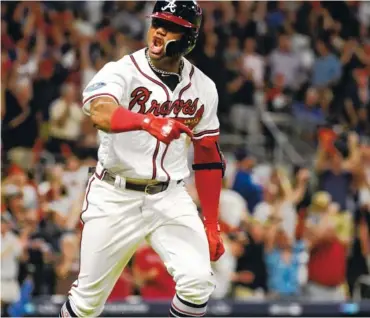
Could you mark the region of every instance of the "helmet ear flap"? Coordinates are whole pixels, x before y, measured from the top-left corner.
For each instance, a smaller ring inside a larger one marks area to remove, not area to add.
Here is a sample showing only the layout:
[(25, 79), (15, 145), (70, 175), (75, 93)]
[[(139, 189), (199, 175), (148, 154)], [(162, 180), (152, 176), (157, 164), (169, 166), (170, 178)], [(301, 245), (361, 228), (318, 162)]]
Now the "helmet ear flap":
[(165, 45), (165, 52), (166, 56), (171, 57), (173, 57), (180, 56), (183, 49), (183, 43), (184, 37), (181, 38), (183, 39), (177, 40), (169, 40)]
[(189, 54), (195, 46), (197, 38), (197, 32), (193, 30), (192, 30), (185, 33), (180, 40), (171, 40), (166, 43), (165, 48), (165, 52), (166, 56), (172, 57)]

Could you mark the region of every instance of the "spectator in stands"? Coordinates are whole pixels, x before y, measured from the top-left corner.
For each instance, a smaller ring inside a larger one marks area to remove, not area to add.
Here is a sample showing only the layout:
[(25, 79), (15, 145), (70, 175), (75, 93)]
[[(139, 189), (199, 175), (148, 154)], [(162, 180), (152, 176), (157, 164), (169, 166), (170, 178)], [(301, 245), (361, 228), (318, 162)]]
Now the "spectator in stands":
[(238, 259), (235, 273), (232, 277), (232, 281), (234, 286), (233, 291), (233, 297), (238, 300), (244, 300), (249, 298), (258, 299), (264, 299), (267, 288), (267, 274), (264, 256), (264, 225), (259, 220), (254, 217), (249, 217), (246, 229), (247, 238), (244, 244), (244, 252)]
[(31, 150), (38, 135), (38, 129), (36, 121), (34, 105), (32, 101), (33, 91), (29, 81), (26, 77), (10, 85), (10, 89), (6, 91), (5, 104), (1, 107), (5, 107), (5, 115), (3, 119), (2, 130), (2, 138), (4, 150), (8, 151), (8, 155), (11, 160), (19, 165), (24, 166), (31, 162)]
[(219, 208), (220, 212), (220, 222), (224, 223), (226, 232), (233, 232), (238, 230), (243, 227), (248, 223), (249, 213), (246, 202), (242, 196), (234, 190), (226, 188), (226, 182), (224, 179), (223, 186), (220, 196)]
[[(8, 32), (8, 24), (6, 20), (5, 19), (1, 19), (1, 39), (2, 47), (4, 50), (3, 52), (2, 50), (2, 54), (4, 54), (5, 50), (9, 50), (14, 46), (14, 43), (11, 37)], [(3, 11), (3, 6), (2, 8), (2, 13)], [(5, 16), (5, 13), (4, 14)]]
[[(69, 193), (67, 188), (68, 182), (64, 179), (63, 181), (64, 170), (62, 165), (55, 165), (48, 172), (46, 181), (40, 184), (39, 190), (43, 211), (45, 214), (45, 221), (52, 223), (52, 228), (56, 227), (56, 230), (63, 230), (70, 221), (70, 217), (73, 213), (73, 204), (76, 199), (80, 197), (82, 190), (76, 187), (73, 194)], [(56, 241), (54, 245), (56, 249), (60, 245)]]
[(331, 124), (336, 123), (339, 121), (340, 111), (341, 111), (339, 105), (337, 105), (335, 96), (334, 95), (333, 90), (329, 89), (323, 89), (325, 90), (317, 91), (319, 96), (319, 104), (320, 112), (324, 114), (325, 121), (324, 126), (327, 124)]
[(80, 44), (79, 48), (81, 68), (81, 90), (83, 90), (88, 84), (92, 79), (98, 71), (95, 67), (91, 60), (90, 53), (90, 48), (91, 46), (88, 38), (82, 38)]
[(345, 102), (345, 114), (348, 119), (349, 124), (351, 129), (354, 129), (361, 135), (369, 134), (370, 132), (370, 85), (369, 77), (364, 70), (358, 69), (354, 71), (354, 75), (355, 81), (352, 81), (348, 88), (347, 94)]
[(135, 254), (133, 262), (133, 275), (135, 282), (139, 288), (141, 297), (146, 300), (161, 299), (171, 299), (175, 291), (175, 284), (173, 278), (171, 277), (161, 259), (155, 251), (148, 245), (144, 244), (139, 248)]
[(137, 13), (140, 8), (140, 3), (132, 1), (133, 2), (129, 1), (125, 2), (117, 2), (116, 9), (113, 16), (111, 21), (111, 25), (116, 29), (120, 31), (124, 31), (127, 34), (132, 38), (142, 38), (144, 33), (144, 24), (142, 20), (137, 18)]
[(257, 33), (257, 31), (256, 22), (252, 19), (251, 15), (251, 11), (249, 7), (242, 4), (241, 2), (238, 9), (237, 13), (236, 11), (236, 16), (235, 21), (231, 22), (231, 29), (232, 35), (237, 37), (238, 38), (240, 42), (244, 42), (244, 40), (248, 37), (255, 37)]
[[(333, 141), (336, 136), (328, 137), (332, 140), (325, 140), (325, 135), (321, 135), (315, 167), (319, 180), (319, 190), (326, 191), (331, 195), (333, 202), (340, 204), (340, 211), (344, 211), (349, 208), (348, 204), (353, 198), (351, 187), (353, 176), (359, 166), (360, 155), (357, 134), (353, 133), (346, 137), (345, 136), (342, 147), (344, 151), (343, 154), (333, 145)], [(348, 153), (348, 158), (345, 157)]]
[(26, 211), (23, 194), (20, 188), (13, 184), (8, 184), (3, 189), (3, 194), (4, 198), (5, 208), (10, 214), (14, 220), (16, 226), (21, 228), (25, 225), (26, 221), (25, 214)]
[[(302, 182), (302, 173), (304, 176), (304, 174), (308, 175), (306, 182), (304, 186), (305, 190), (302, 196), (300, 194), (300, 201), (298, 197), (295, 206), (296, 204), (297, 214), (298, 212), (299, 214), (300, 210), (305, 210), (310, 205), (313, 191), (312, 186), (313, 177), (314, 177), (313, 173), (307, 168), (306, 167), (297, 165), (293, 167), (293, 171), (292, 186), (293, 189), (296, 189), (300, 187), (300, 182)], [(307, 172), (303, 172), (303, 170), (305, 171)]]
[(337, 83), (341, 76), (342, 68), (339, 60), (331, 51), (327, 42), (323, 39), (319, 39), (316, 43), (316, 49), (319, 55), (315, 62), (313, 66), (313, 71), (311, 83), (313, 87), (319, 88), (321, 89), (325, 88), (332, 87)]
[(317, 89), (310, 87), (306, 92), (305, 98), (304, 102), (296, 102), (292, 104), (294, 117), (297, 121), (296, 128), (302, 138), (313, 141), (316, 136), (316, 133), (319, 126), (323, 126), (326, 122), (325, 110), (320, 106), (319, 95)]
[(297, 218), (296, 206), (302, 200), (307, 188), (307, 184), (309, 177), (309, 172), (305, 169), (301, 169), (297, 175), (297, 180), (294, 189), (286, 176), (281, 171), (277, 170), (273, 171), (270, 183), (266, 186), (264, 198), (265, 201), (258, 204), (255, 209), (254, 214), (254, 218), (265, 225), (266, 236), (265, 247), (265, 253), (268, 278), (268, 286), (271, 297), (298, 297), (301, 293), (301, 286), (303, 282), (300, 281), (299, 273), (301, 268), (305, 266), (301, 261), (301, 257), (305, 252), (305, 246), (303, 241), (295, 241)]
[(359, 19), (361, 23), (368, 27), (370, 26), (370, 4), (367, 2), (361, 2), (360, 4), (359, 2), (358, 15)]
[(16, 165), (11, 165), (8, 170), (6, 179), (4, 181), (3, 186), (5, 187), (5, 191), (10, 188), (17, 188), (22, 193), (23, 197), (24, 207), (27, 208), (37, 208), (39, 203), (38, 202), (38, 194), (36, 189), (34, 185), (30, 180), (25, 171)]
[(81, 192), (85, 192), (85, 185), (88, 180), (88, 169), (81, 160), (79, 160), (76, 156), (72, 154), (67, 158), (60, 177), (62, 184), (66, 187), (66, 191), (68, 196), (71, 201), (75, 200), (76, 196), (77, 198)]
[[(356, 38), (350, 38), (345, 41), (342, 47), (340, 48), (341, 54), (340, 60), (342, 64), (342, 76), (339, 87), (336, 91), (341, 98), (345, 99), (348, 92), (349, 87), (348, 86), (352, 84), (353, 80), (353, 71), (356, 69), (361, 69), (369, 65), (370, 61), (369, 55), (361, 45)], [(338, 91), (340, 87), (341, 91)]]
[(256, 42), (255, 38), (247, 38), (244, 43), (243, 60), (243, 68), (246, 73), (252, 70), (252, 76), (255, 84), (257, 88), (263, 88), (264, 86), (265, 66), (265, 62), (261, 55), (256, 52)]
[(19, 65), (17, 69), (17, 74), (19, 78), (29, 77), (30, 78), (34, 77), (37, 73), (38, 69), (38, 61), (34, 59), (31, 58), (26, 50), (22, 48), (17, 48), (17, 61)]
[(78, 238), (75, 234), (70, 232), (63, 235), (60, 239), (60, 255), (56, 259), (56, 273), (57, 279), (55, 291), (56, 295), (63, 295), (67, 294), (76, 277), (79, 271), (79, 242)]
[[(264, 290), (265, 286), (264, 281), (266, 274), (264, 270), (263, 262), (260, 262), (261, 258), (258, 258), (258, 246), (250, 242), (246, 236), (238, 234), (230, 235), (228, 240), (225, 240), (229, 245), (230, 250), (233, 256), (238, 259), (237, 263), (232, 263), (232, 269), (234, 270), (229, 277), (229, 284), (234, 287), (231, 294), (234, 298), (239, 300), (252, 299), (258, 299), (260, 300), (264, 298)], [(252, 252), (252, 254), (245, 258), (247, 252)], [(252, 260), (252, 257), (257, 257), (256, 259)], [(217, 297), (217, 290), (216, 295)]]
[(45, 59), (40, 62), (38, 75), (33, 83), (34, 97), (33, 102), (36, 106), (41, 120), (44, 121), (48, 121), (49, 117), (50, 107), (53, 101), (60, 97), (60, 85), (64, 82), (68, 75), (68, 70), (62, 67), (62, 66), (51, 59)]
[(363, 145), (361, 149), (361, 164), (358, 183), (359, 196), (359, 200), (360, 204), (368, 209), (370, 208), (370, 146)]
[(366, 170), (368, 164), (368, 160), (365, 147), (362, 151), (363, 162), (360, 171), (355, 177), (356, 199), (356, 206), (353, 219), (354, 225), (354, 235), (353, 242), (348, 259), (347, 268), (347, 276), (349, 291), (353, 296), (354, 286), (361, 275), (366, 275), (370, 274), (370, 180), (367, 179)]
[(7, 311), (9, 306), (20, 298), (20, 289), (18, 279), (19, 263), (20, 259), (25, 258), (24, 248), (27, 243), (27, 236), (23, 235), (19, 237), (12, 232), (12, 225), (13, 221), (9, 213), (2, 213), (1, 218), (1, 305), (2, 317), (10, 315)]
[[(220, 44), (219, 42), (219, 38), (215, 32), (210, 32), (205, 35), (205, 41), (204, 46), (201, 53), (197, 56), (196, 60), (198, 64), (200, 69), (212, 79), (215, 83), (219, 93), (219, 111), (228, 113), (229, 111), (228, 107), (229, 101), (227, 100), (226, 87), (225, 76), (226, 78), (226, 72), (223, 58), (219, 51)], [(218, 65), (217, 69), (213, 65)]]
[(62, 86), (62, 94), (60, 98), (53, 102), (50, 109), (50, 117), (51, 121), (50, 126), (50, 139), (47, 146), (48, 150), (56, 154), (61, 153), (63, 145), (67, 145), (71, 148), (74, 148), (76, 142), (80, 135), (80, 126), (83, 118), (83, 114), (77, 102), (76, 88), (73, 84), (69, 83)]
[(303, 71), (302, 76), (303, 74), (303, 80), (306, 81), (311, 70), (313, 64), (315, 60), (315, 56), (313, 51), (311, 47), (310, 37), (299, 32), (297, 24), (299, 19), (294, 11), (290, 11), (288, 15), (288, 20), (284, 27), (285, 30), (290, 37), (291, 35), (292, 50), (298, 54), (300, 58)]
[(255, 83), (253, 77), (253, 73), (250, 69), (247, 73), (242, 71), (242, 59), (240, 58), (228, 62), (227, 68), (228, 66), (227, 77), (227, 91), (229, 95), (231, 105), (231, 112), (230, 117), (235, 131), (243, 135), (252, 134), (258, 131), (258, 115), (254, 101), (255, 95)]
[(305, 237), (307, 238), (310, 249), (310, 256), (308, 266), (308, 273), (307, 296), (310, 300), (317, 301), (342, 301), (346, 298), (344, 290), (344, 286), (346, 279), (346, 258), (351, 240), (352, 222), (350, 213), (339, 213), (340, 209), (338, 203), (332, 203), (331, 196), (326, 192), (318, 192), (313, 197), (308, 216), (306, 220), (306, 230)]
[(20, 273), (21, 281), (30, 274), (32, 277), (34, 286), (33, 293), (34, 296), (55, 294), (56, 278), (54, 264), (53, 260), (55, 256), (57, 241), (59, 237), (60, 229), (54, 224), (46, 218), (40, 220), (40, 213), (36, 210), (32, 209), (25, 212), (25, 224), (23, 228), (24, 232), (28, 233), (28, 247), (27, 251), (29, 256), (26, 262), (22, 263)]
[(281, 33), (278, 38), (278, 46), (271, 54), (269, 58), (270, 78), (271, 82), (275, 79), (277, 74), (281, 74), (285, 79), (284, 83), (284, 87), (292, 91), (296, 91), (302, 83), (302, 75), (301, 62), (300, 58), (296, 53), (291, 50), (291, 39), (287, 34)]
[(232, 189), (241, 195), (245, 199), (249, 212), (253, 213), (255, 207), (262, 199), (262, 188), (260, 185), (256, 184), (252, 177), (252, 170), (256, 162), (254, 158), (243, 148), (239, 148), (235, 153), (236, 165), (237, 169), (233, 184)]
[[(133, 47), (135, 47), (135, 42), (130, 38), (121, 33), (117, 32), (115, 36), (116, 47), (114, 52), (115, 56), (115, 60), (117, 60), (121, 58), (126, 55), (130, 54), (133, 50)], [(106, 62), (105, 59), (103, 55), (98, 55), (100, 56), (97, 56), (94, 64), (96, 64), (95, 69), (100, 69), (102, 64), (103, 66)]]
[(273, 209), (269, 219), (269, 223), (266, 228), (265, 249), (266, 264), (268, 277), (267, 282), (269, 294), (269, 298), (276, 299), (296, 299), (301, 296), (302, 292), (301, 286), (305, 283), (304, 277), (300, 277), (301, 270), (305, 268), (307, 259), (307, 254), (305, 250), (305, 243), (302, 241), (294, 241), (290, 232), (284, 229), (285, 218), (280, 214), (278, 209)]
[(361, 276), (370, 275), (370, 234), (370, 211), (368, 207), (362, 207), (357, 208), (354, 217), (354, 236), (353, 241), (348, 258), (347, 267), (347, 271), (346, 275), (349, 291), (351, 296), (355, 295), (354, 294), (354, 288), (358, 280)]
[(282, 27), (286, 19), (285, 9), (285, 3), (281, 2), (277, 2), (276, 4), (273, 4), (271, 9), (266, 18), (268, 26), (273, 29), (279, 29), (277, 28)]
[(277, 214), (282, 221), (283, 219), (283, 224), (285, 232), (289, 239), (293, 240), (295, 236), (295, 232), (297, 221), (297, 214), (296, 207), (301, 201), (305, 195), (310, 175), (308, 169), (301, 169), (298, 174), (296, 183), (294, 189), (290, 181), (284, 173), (280, 170), (276, 169), (272, 174), (270, 182), (264, 190), (264, 200), (255, 206), (253, 216), (262, 223), (266, 223), (271, 217), (275, 219)]
[(291, 95), (289, 89), (285, 88), (285, 79), (283, 74), (276, 74), (275, 78), (273, 78), (271, 85), (267, 91), (266, 94), (267, 110), (271, 112), (280, 113), (285, 113), (290, 112), (291, 99)]
[(241, 53), (239, 40), (237, 37), (233, 36), (228, 39), (227, 44), (224, 51), (223, 52), (223, 59), (224, 59), (226, 63), (237, 60), (241, 57), (242, 53)]
[[(82, 37), (79, 45), (80, 61), (81, 86), (81, 90), (83, 90), (98, 71), (105, 65), (107, 61), (105, 57), (102, 53), (96, 54), (95, 55), (91, 54), (92, 48), (92, 43), (89, 37)], [(128, 45), (127, 40), (123, 35), (118, 34), (117, 37), (117, 43), (121, 49), (127, 49)], [(117, 58), (117, 60), (121, 58), (125, 54), (121, 54)], [(123, 40), (121, 37), (123, 36)]]

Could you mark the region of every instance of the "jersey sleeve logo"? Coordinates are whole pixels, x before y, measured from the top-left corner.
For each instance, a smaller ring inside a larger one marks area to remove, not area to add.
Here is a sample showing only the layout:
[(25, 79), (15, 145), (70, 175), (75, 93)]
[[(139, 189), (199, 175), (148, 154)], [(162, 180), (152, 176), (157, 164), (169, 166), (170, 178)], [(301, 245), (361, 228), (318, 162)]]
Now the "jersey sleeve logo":
[(105, 84), (107, 83), (99, 82), (97, 83), (95, 83), (88, 87), (87, 87), (85, 91), (87, 92), (91, 92), (95, 90), (99, 89), (107, 85)]

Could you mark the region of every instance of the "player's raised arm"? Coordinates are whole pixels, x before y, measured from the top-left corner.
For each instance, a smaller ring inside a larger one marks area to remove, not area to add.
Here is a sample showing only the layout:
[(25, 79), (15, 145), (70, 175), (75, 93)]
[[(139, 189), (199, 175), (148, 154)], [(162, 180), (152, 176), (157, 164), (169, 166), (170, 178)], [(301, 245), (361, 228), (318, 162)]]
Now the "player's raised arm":
[(144, 130), (146, 131), (159, 140), (167, 144), (174, 140), (179, 138), (181, 133), (185, 133), (192, 138), (192, 132), (188, 127), (181, 123), (168, 118), (159, 118), (152, 115), (145, 115), (133, 112), (119, 105), (111, 98), (106, 96), (102, 96), (93, 100), (90, 105), (90, 117), (94, 125), (99, 129), (108, 132), (115, 133), (119, 133), (131, 131)]

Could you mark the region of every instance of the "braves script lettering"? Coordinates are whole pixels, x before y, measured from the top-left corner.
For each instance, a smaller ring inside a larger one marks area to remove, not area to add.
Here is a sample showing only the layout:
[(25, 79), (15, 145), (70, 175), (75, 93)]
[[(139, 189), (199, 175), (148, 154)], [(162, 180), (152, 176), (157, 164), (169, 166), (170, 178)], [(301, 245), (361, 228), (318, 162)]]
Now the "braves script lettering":
[[(138, 113), (146, 114), (151, 113), (156, 116), (167, 116), (173, 114), (176, 119), (184, 123), (188, 126), (192, 128), (196, 126), (199, 122), (203, 114), (204, 110), (204, 105), (199, 106), (198, 108), (199, 98), (193, 100), (189, 99), (188, 100), (178, 99), (174, 101), (166, 101), (161, 104), (155, 99), (151, 100), (148, 110), (147, 108), (149, 106), (147, 104), (152, 93), (151, 91), (144, 87), (137, 87), (131, 94), (131, 100), (129, 104), (129, 110), (131, 110), (137, 105), (140, 107)], [(181, 115), (185, 115), (188, 117), (181, 117)]]
[(172, 113), (177, 117), (181, 112), (185, 115), (194, 115), (198, 107), (199, 98), (192, 100), (189, 99), (185, 101), (181, 99), (178, 99), (174, 101), (166, 101), (161, 104), (156, 100), (154, 98), (151, 102), (150, 108), (146, 111), (146, 105), (152, 93), (151, 91), (144, 87), (137, 87), (131, 94), (131, 100), (129, 104), (129, 111), (136, 105), (140, 106), (138, 113), (146, 114), (148, 113), (152, 113), (156, 116), (164, 116), (168, 115)]

